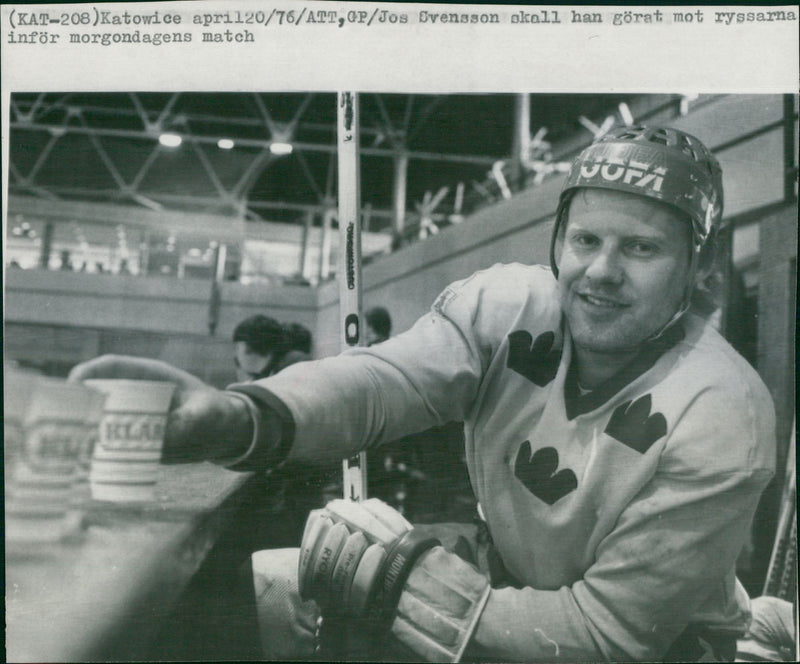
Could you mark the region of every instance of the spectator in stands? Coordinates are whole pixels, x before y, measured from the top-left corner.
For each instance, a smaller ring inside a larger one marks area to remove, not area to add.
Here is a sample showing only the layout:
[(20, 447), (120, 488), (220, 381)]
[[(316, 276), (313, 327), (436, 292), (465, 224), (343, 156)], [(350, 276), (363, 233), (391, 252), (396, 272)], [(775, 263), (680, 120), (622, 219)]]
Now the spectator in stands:
[(122, 275), (131, 275), (133, 274), (127, 259), (123, 258), (120, 261), (118, 274)]
[(312, 347), (312, 333), (304, 326), (297, 323), (289, 323), (285, 328), (289, 343), (290, 349), (310, 356)]
[[(284, 324), (270, 317), (258, 314), (241, 321), (234, 330), (233, 337), (238, 380), (244, 383), (275, 375), (288, 366), (311, 359), (309, 353), (312, 343), (312, 335), (308, 329), (298, 323)], [(282, 536), (294, 541), (298, 537), (306, 514), (311, 510), (322, 505), (333, 497), (333, 493), (341, 496), (340, 467), (339, 462), (311, 465), (302, 462), (288, 464), (281, 468), (270, 471), (269, 503), (270, 519), (275, 520), (277, 512), (283, 514)], [(270, 529), (263, 539), (273, 546), (277, 542), (274, 529)]]
[(72, 261), (71, 254), (69, 250), (62, 250), (60, 254), (60, 270), (65, 271), (73, 271), (73, 266)]
[(367, 326), (366, 335), (367, 345), (370, 346), (384, 341), (390, 337), (392, 324), (390, 314), (384, 307), (377, 306), (368, 310), (365, 315)]
[(308, 353), (294, 348), (290, 339), (290, 335), (281, 323), (270, 317), (258, 314), (241, 321), (234, 330), (233, 337), (237, 379), (243, 382), (254, 380), (274, 375), (284, 368), (297, 362), (310, 359)]

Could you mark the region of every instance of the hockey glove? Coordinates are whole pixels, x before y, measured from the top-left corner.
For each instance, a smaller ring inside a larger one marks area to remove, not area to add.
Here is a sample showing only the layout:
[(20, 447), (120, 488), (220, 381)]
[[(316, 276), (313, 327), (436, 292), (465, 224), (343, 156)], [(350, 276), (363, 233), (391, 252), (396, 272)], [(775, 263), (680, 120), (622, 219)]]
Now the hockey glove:
[(342, 500), (331, 501), (324, 509), (313, 511), (309, 516), (301, 546), (298, 571), (298, 583), (302, 598), (316, 600), (325, 615), (364, 620), (376, 630), (390, 630), (400, 641), (430, 661), (459, 661), (489, 595), (489, 582), (470, 565), (442, 548), (437, 540), (417, 535), (410, 524), (398, 512), (376, 498), (359, 503)]

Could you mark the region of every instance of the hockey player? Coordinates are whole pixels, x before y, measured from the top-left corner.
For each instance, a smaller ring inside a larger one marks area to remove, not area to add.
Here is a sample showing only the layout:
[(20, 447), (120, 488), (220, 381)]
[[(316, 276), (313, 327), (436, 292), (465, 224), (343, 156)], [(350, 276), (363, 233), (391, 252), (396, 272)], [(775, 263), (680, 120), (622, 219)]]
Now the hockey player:
[[(310, 516), (300, 552), (261, 552), (253, 557), (258, 591), (284, 574), (281, 609), (269, 597), (259, 598), (259, 616), (268, 642), (294, 643), (293, 658), (312, 656), (317, 617), (363, 619), (386, 630), (386, 648), (400, 647), (417, 660), (456, 661), (461, 657), (495, 661), (720, 661), (733, 658), (736, 637), (749, 625), (748, 597), (735, 578), (735, 561), (745, 541), (760, 494), (774, 471), (774, 414), (769, 394), (758, 376), (709, 324), (689, 312), (694, 288), (710, 267), (715, 233), (722, 216), (721, 170), (701, 141), (676, 129), (635, 127), (613, 132), (582, 152), (573, 164), (560, 197), (551, 248), (551, 266), (497, 265), (448, 286), (412, 329), (376, 346), (289, 368), (274, 377), (223, 391), (184, 389), (169, 421), (166, 444), (237, 469), (264, 468), (292, 459), (340, 458), (437, 424), (464, 420), (468, 470), (492, 545), (469, 564), (381, 504), (338, 501)], [(129, 359), (101, 359), (77, 369), (74, 377), (132, 371)]]

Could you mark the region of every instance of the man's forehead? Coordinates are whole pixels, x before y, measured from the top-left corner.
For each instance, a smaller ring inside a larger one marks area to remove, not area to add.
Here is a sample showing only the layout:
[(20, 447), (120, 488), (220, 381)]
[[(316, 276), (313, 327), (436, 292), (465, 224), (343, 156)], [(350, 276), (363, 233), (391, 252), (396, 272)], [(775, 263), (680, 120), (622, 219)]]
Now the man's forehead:
[(683, 225), (690, 221), (684, 213), (670, 205), (649, 197), (623, 192), (604, 189), (588, 188), (582, 188), (575, 193), (570, 206), (570, 216), (588, 212), (599, 213), (606, 211), (623, 213), (645, 219), (654, 217), (671, 218)]

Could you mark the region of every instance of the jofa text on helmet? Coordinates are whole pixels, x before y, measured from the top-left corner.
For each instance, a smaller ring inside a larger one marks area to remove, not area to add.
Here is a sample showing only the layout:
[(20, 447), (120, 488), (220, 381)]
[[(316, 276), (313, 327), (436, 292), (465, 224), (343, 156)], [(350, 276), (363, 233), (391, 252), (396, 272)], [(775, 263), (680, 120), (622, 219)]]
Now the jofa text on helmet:
[(582, 179), (591, 180), (599, 176), (608, 182), (620, 181), (624, 183), (643, 188), (647, 187), (660, 193), (664, 177), (669, 170), (663, 167), (653, 167), (649, 164), (633, 160), (627, 161), (617, 158), (600, 156), (595, 159), (595, 163), (581, 163), (580, 175)]

